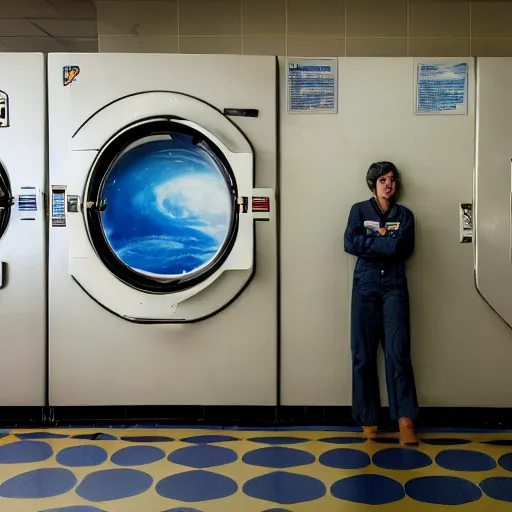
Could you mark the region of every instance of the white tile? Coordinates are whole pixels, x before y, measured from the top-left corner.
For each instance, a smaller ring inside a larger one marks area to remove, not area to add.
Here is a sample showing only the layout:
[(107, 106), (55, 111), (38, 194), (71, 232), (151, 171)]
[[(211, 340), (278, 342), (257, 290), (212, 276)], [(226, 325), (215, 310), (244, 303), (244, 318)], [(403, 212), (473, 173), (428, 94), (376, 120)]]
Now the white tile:
[(178, 40), (177, 36), (153, 35), (99, 35), (99, 52), (141, 53), (177, 53), (178, 49)]
[(98, 11), (98, 32), (103, 35), (119, 35), (123, 34), (138, 35), (177, 35), (177, 4), (176, 0), (161, 1), (102, 1), (97, 1)]
[(5, 36), (32, 37), (46, 37), (47, 35), (34, 25), (31, 21), (27, 20), (4, 19), (0, 19), (0, 37)]
[(58, 17), (58, 10), (50, 3), (44, 0), (0, 0), (0, 18), (22, 18), (45, 17)]
[(0, 51), (5, 52), (60, 52), (65, 51), (65, 47), (57, 40), (50, 37), (0, 37)]
[(241, 37), (180, 37), (180, 53), (185, 54), (242, 54), (242, 41)]
[(241, 35), (241, 0), (185, 0), (180, 2), (180, 35), (189, 36), (232, 36)]
[(44, 19), (37, 19), (32, 20), (35, 25), (39, 27), (47, 33), (54, 37), (75, 38), (92, 38), (97, 37), (97, 25), (96, 20), (66, 20)]
[(59, 18), (68, 19), (96, 19), (96, 6), (93, 0), (51, 0), (51, 3), (58, 12)]
[(98, 53), (98, 38), (78, 38), (74, 39), (70, 38), (59, 38), (58, 41), (65, 47), (66, 51), (82, 53)]

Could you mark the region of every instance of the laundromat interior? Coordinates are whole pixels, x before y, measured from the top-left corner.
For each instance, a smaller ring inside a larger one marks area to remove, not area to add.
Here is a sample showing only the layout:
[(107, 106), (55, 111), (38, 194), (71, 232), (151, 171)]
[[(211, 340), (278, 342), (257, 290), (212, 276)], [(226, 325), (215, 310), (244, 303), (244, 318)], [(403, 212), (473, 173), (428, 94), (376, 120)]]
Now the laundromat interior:
[[(0, 0), (0, 510), (8, 512), (335, 512), (456, 510), (506, 512), (512, 500), (512, 0)], [(420, 415), (413, 419), (419, 442), (405, 444), (397, 420), (390, 415), (383, 348), (377, 353), (381, 409), (376, 436), (369, 436), (352, 417), (353, 363), (351, 339), (355, 257), (346, 252), (345, 232), (352, 206), (371, 198), (365, 174), (374, 162), (393, 162), (400, 173), (399, 203), (414, 213), (415, 250), (406, 264), (410, 312), (410, 345)]]

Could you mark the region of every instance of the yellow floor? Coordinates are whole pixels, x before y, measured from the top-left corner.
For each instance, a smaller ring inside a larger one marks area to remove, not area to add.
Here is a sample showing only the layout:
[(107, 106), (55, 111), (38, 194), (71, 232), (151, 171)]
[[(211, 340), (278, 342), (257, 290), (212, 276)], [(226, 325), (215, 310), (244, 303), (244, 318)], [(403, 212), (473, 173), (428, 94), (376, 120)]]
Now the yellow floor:
[[(391, 439), (384, 442), (360, 442), (360, 434), (352, 432), (315, 431), (136, 429), (55, 429), (44, 431), (19, 430), (7, 432), (0, 440), (0, 512), (38, 512), (59, 510), (63, 512), (182, 512), (347, 511), (439, 512), (441, 500), (443, 510), (510, 512), (512, 508), (512, 433), (431, 433), (422, 435), (423, 443), (416, 449), (402, 449)], [(437, 480), (423, 477), (444, 477)], [(326, 443), (325, 438), (337, 438)], [(490, 441), (501, 444), (485, 444)]]

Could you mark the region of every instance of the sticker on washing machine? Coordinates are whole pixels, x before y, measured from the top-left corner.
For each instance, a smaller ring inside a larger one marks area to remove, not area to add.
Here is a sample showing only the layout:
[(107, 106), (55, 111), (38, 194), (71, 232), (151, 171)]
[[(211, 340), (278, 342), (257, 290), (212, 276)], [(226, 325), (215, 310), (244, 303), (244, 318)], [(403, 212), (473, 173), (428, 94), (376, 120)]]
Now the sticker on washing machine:
[(287, 64), (287, 78), (288, 112), (295, 114), (324, 113), (322, 114), (337, 114), (338, 110), (338, 59), (300, 59), (298, 60), (289, 60)]
[(65, 189), (60, 189), (54, 188), (52, 191), (52, 227), (66, 227), (66, 216), (65, 193)]
[(77, 65), (71, 65), (69, 66), (64, 66), (63, 69), (63, 86), (67, 86), (74, 82), (80, 72), (80, 67)]
[(271, 202), (273, 195), (273, 190), (266, 188), (259, 188), (257, 189), (253, 189), (253, 194), (251, 198), (251, 209), (252, 217), (254, 221), (269, 221), (270, 219)]
[(252, 212), (257, 213), (266, 213), (270, 212), (270, 198), (268, 197), (253, 197), (252, 200)]
[(9, 122), (9, 97), (7, 93), (3, 91), (0, 91), (0, 128), (5, 127), (9, 127), (10, 123)]
[(30, 186), (22, 186), (20, 192), (18, 196), (18, 211), (21, 212), (21, 220), (36, 220), (34, 215), (37, 210), (37, 196), (36, 187)]

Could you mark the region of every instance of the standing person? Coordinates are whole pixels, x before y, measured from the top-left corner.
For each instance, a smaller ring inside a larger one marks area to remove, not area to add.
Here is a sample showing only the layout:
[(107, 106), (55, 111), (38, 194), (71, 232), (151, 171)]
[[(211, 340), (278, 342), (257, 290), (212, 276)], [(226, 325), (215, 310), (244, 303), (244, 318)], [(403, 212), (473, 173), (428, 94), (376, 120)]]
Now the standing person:
[(366, 177), (367, 184), (374, 195), (371, 199), (354, 205), (351, 210), (344, 239), (345, 251), (357, 257), (353, 281), (351, 316), (351, 343), (353, 370), (353, 418), (362, 426), (365, 436), (370, 439), (376, 437), (380, 399), (377, 369), (377, 354), (379, 342), (383, 345), (385, 355), (387, 387), (392, 420), (399, 422), (400, 440), (401, 445), (415, 445), (419, 443), (413, 425), (418, 413), (418, 406), (410, 350), (409, 299), (405, 268), (405, 262), (414, 251), (414, 217), (411, 211), (396, 202), (400, 176), (395, 166), (390, 161), (371, 164)]

